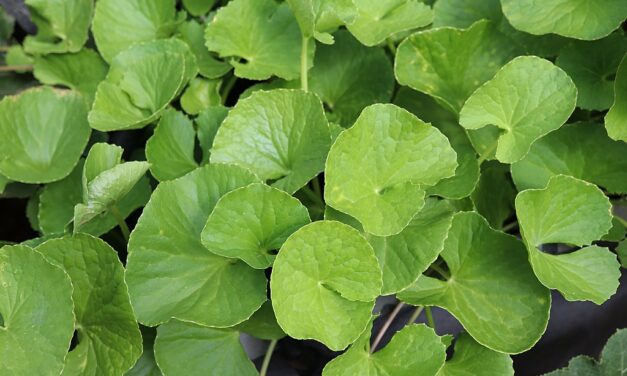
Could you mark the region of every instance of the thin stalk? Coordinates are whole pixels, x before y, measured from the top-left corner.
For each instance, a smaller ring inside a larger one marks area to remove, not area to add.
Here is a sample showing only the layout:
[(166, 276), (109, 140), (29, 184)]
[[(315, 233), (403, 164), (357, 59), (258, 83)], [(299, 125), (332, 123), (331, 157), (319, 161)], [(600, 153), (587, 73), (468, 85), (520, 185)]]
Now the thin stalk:
[(110, 209), (110, 211), (114, 217), (118, 225), (126, 243), (128, 243), (130, 235), (130, 232), (128, 227), (122, 215), (117, 206), (113, 205)]
[(616, 215), (613, 217), (616, 218), (623, 226), (627, 228), (627, 220), (624, 219)]
[(480, 155), (479, 154), (478, 163), (480, 166), (490, 155), (497, 147), (498, 145), (498, 140), (497, 140), (492, 144)]
[(502, 231), (505, 232), (506, 232), (517, 227), (518, 227), (518, 222), (516, 221), (513, 222), (508, 224), (502, 227)]
[(315, 177), (312, 181), (313, 191), (320, 197), (322, 197), (322, 192), (320, 184), (317, 177)]
[(232, 89), (238, 78), (233, 74), (228, 80), (225, 85), (222, 92), (221, 99), (222, 104), (224, 105)]
[(430, 265), (430, 268), (439, 274), (444, 278), (448, 280), (450, 278), (450, 274), (438, 265), (437, 264), (434, 264)]
[(270, 343), (265, 355), (263, 361), (260, 372), (260, 376), (266, 376), (270, 361), (275, 348), (278, 340), (272, 340)]
[(393, 41), (389, 38), (388, 38), (386, 42), (387, 42), (387, 46), (390, 51), (394, 57), (396, 54), (396, 46)]
[(381, 341), (384, 335), (402, 308), (403, 308), (404, 304), (403, 302), (399, 302), (394, 309), (390, 314), (378, 333), (372, 344), (370, 349), (370, 353), (374, 353), (374, 352)]
[(408, 320), (406, 325), (409, 325), (415, 323), (418, 318), (423, 310), (424, 310), (424, 307), (420, 306), (418, 307), (416, 307), (412, 315), (409, 320)]
[(33, 66), (31, 65), (15, 65), (13, 66), (0, 66), (0, 72), (6, 72), (25, 71), (29, 71), (33, 70)]
[(306, 186), (305, 185), (302, 189), (303, 193), (307, 195), (311, 200), (324, 206), (324, 204), (320, 196), (318, 195), (308, 187)]
[(436, 328), (435, 321), (434, 321), (431, 309), (431, 307), (425, 307), (425, 310), (428, 326), (430, 326), (435, 332)]
[(309, 37), (302, 37), (301, 54), (300, 60), (301, 80), (301, 89), (308, 92), (308, 51)]

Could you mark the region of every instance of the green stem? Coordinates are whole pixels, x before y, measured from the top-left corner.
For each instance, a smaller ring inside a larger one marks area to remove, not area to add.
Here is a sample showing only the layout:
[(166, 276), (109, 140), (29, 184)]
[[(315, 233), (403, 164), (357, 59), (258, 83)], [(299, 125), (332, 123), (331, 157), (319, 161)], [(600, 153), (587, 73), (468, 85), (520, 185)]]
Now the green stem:
[(372, 344), (370, 349), (370, 353), (374, 353), (374, 352), (381, 341), (384, 335), (402, 308), (403, 308), (404, 304), (403, 302), (399, 302), (394, 309), (390, 314), (378, 333)]
[(321, 198), (320, 195), (316, 194), (316, 193), (306, 186), (305, 185), (302, 189), (303, 193), (307, 195), (311, 200), (318, 203), (323, 206), (324, 206), (324, 203)]
[(396, 47), (393, 41), (389, 38), (387, 40), (387, 46), (394, 57), (396, 54)]
[(312, 184), (314, 192), (320, 197), (323, 197), (321, 187), (317, 177), (316, 177), (312, 180)]
[(5, 72), (24, 71), (29, 71), (33, 70), (33, 66), (31, 65), (15, 65), (13, 66), (0, 66), (0, 72)]
[(260, 372), (260, 376), (266, 376), (270, 361), (275, 348), (278, 340), (272, 340), (270, 343), (265, 355), (263, 361)]
[(413, 313), (409, 320), (408, 320), (406, 325), (409, 325), (415, 323), (421, 313), (424, 309), (424, 307), (420, 306), (418, 308), (417, 306)]
[(233, 74), (226, 83), (223, 89), (221, 97), (221, 101), (223, 105), (224, 105), (228, 97), (238, 78)]
[(301, 54), (300, 60), (301, 76), (301, 89), (308, 92), (308, 51), (309, 37), (302, 37)]
[(430, 268), (439, 274), (444, 278), (448, 280), (450, 278), (450, 274), (438, 265), (434, 263), (435, 264), (430, 265)]
[(613, 217), (616, 218), (623, 226), (627, 228), (627, 220), (624, 219), (616, 215)]
[(431, 307), (425, 307), (425, 311), (428, 325), (429, 326), (435, 331), (436, 330), (436, 326), (434, 321), (431, 309)]
[(494, 143), (489, 146), (483, 153), (479, 155), (478, 162), (479, 165), (481, 165), (492, 153), (497, 147), (498, 145), (498, 138)]
[(122, 215), (117, 206), (113, 205), (110, 209), (110, 211), (114, 217), (117, 222), (121, 232), (126, 242), (127, 244), (130, 236), (130, 232), (128, 227)]
[(518, 226), (518, 222), (516, 221), (513, 222), (508, 224), (502, 227), (502, 231), (505, 232), (506, 232), (517, 227)]

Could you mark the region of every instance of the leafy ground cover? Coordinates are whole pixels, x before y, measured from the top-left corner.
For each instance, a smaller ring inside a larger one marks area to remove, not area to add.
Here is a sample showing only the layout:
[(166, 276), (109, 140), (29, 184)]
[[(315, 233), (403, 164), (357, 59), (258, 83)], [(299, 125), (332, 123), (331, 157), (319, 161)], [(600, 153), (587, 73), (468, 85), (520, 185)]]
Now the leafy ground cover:
[[(283, 0), (57, 0), (24, 0), (35, 29), (0, 7), (0, 176), (0, 199), (27, 198), (26, 214), (35, 235), (22, 242), (0, 241), (0, 375), (268, 375), (274, 349), (298, 341), (314, 341), (336, 353), (321, 375), (513, 375), (512, 355), (530, 350), (546, 333), (554, 291), (569, 301), (588, 301), (600, 306), (616, 293), (627, 258), (627, 42), (622, 26), (627, 16), (626, 1), (557, 0), (550, 2), (531, 0)], [(627, 372), (627, 338), (623, 329), (611, 337), (598, 360), (581, 356), (551, 375), (621, 375)], [(446, 310), (464, 329), (456, 337), (437, 330), (431, 307)], [(255, 366), (239, 340), (242, 334), (269, 342), (266, 353)], [(406, 325), (385, 342), (387, 331), (406, 307), (415, 307)], [(395, 300), (391, 313), (379, 317), (377, 303), (385, 295)], [(312, 374), (295, 366), (291, 373)], [(427, 323), (415, 323), (422, 313)]]

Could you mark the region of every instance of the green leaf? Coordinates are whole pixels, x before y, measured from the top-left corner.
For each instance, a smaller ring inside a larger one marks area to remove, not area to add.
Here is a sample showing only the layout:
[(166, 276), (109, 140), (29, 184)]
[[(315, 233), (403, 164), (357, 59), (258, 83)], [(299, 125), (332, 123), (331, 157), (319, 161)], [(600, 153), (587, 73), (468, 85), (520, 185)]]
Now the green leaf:
[(553, 254), (545, 253), (538, 249), (542, 244), (555, 243), (563, 243), (579, 246), (587, 245), (600, 238), (607, 233), (611, 226), (612, 217), (610, 201), (596, 185), (565, 175), (558, 175), (551, 178), (544, 189), (530, 189), (519, 193), (515, 202), (518, 221), (529, 252), (529, 259), (539, 280), (547, 287), (559, 290), (567, 300), (590, 300), (600, 305), (616, 292), (620, 270), (615, 255), (606, 248), (595, 246), (589, 246), (567, 254)]
[(100, 142), (92, 145), (86, 158), (82, 176), (83, 198), (87, 201), (87, 194), (88, 184), (101, 173), (112, 168), (121, 163), (122, 160), (123, 148), (119, 146)]
[(342, 350), (359, 337), (370, 321), (375, 298), (381, 293), (381, 272), (372, 248), (359, 232), (347, 225), (333, 221), (318, 221), (301, 228), (289, 237), (280, 250), (274, 262), (270, 284), (272, 303), (279, 325), (291, 337), (299, 339), (315, 339), (335, 351)]
[(39, 0), (25, 0), (33, 22), (37, 27), (37, 34), (33, 36), (27, 36), (24, 41), (25, 51), (32, 54), (42, 54), (72, 52), (78, 52), (88, 39), (88, 31), (93, 9), (94, 0), (61, 0), (57, 1)]
[(74, 322), (72, 294), (72, 285), (68, 276), (63, 270), (46, 262), (42, 255), (23, 245), (0, 247), (0, 310), (2, 314), (0, 322), (0, 373), (9, 375), (59, 375), (63, 369), (65, 357), (69, 348), (74, 328)]
[(143, 340), (143, 351), (140, 357), (135, 364), (132, 369), (124, 374), (126, 376), (162, 376), (162, 374), (156, 363), (154, 352), (154, 343), (156, 335), (156, 329), (154, 328), (140, 326), (140, 328)]
[(194, 160), (194, 155), (195, 133), (192, 121), (183, 114), (171, 109), (165, 111), (160, 121), (153, 134), (146, 143), (146, 157), (150, 165), (150, 170), (153, 176), (161, 181), (174, 179), (184, 175), (198, 167), (198, 163)]
[(552, 33), (572, 38), (587, 40), (599, 39), (607, 35), (620, 26), (627, 16), (627, 4), (622, 0), (607, 0), (601, 5), (585, 0), (560, 0), (548, 1), (522, 0), (501, 0), (503, 12), (511, 24), (517, 29), (533, 34), (539, 35)]
[(585, 355), (580, 355), (571, 359), (568, 366), (546, 374), (545, 376), (601, 376), (599, 369), (597, 368), (595, 360)]
[(25, 66), (22, 68), (14, 68), (16, 73), (25, 73), (29, 71), (28, 66), (33, 64), (33, 57), (25, 53), (22, 47), (18, 44), (9, 47), (4, 58), (7, 65), (12, 66)]
[(255, 269), (265, 269), (271, 266), (278, 250), (289, 236), (301, 227), (311, 222), (308, 211), (297, 199), (278, 189), (270, 187), (260, 183), (256, 183), (232, 191), (226, 194), (219, 200), (211, 213), (201, 234), (202, 244), (210, 251), (223, 257), (240, 259)]
[(221, 105), (222, 101), (220, 94), (221, 80), (209, 80), (199, 77), (192, 80), (184, 92), (180, 99), (181, 106), (185, 112), (191, 115), (196, 115), (202, 111), (212, 106), (216, 106)]
[[(134, 44), (170, 37), (185, 19), (185, 12), (177, 12), (175, 6), (176, 0), (99, 0), (96, 5), (92, 27), (95, 41), (100, 53), (105, 60), (112, 63), (115, 56)], [(160, 74), (155, 76), (164, 79)]]
[(202, 151), (203, 159), (203, 164), (209, 162), (210, 155), (214, 140), (219, 128), (226, 117), (228, 113), (227, 107), (221, 106), (212, 106), (204, 110), (196, 117), (195, 122), (197, 130), (197, 137)]
[(154, 326), (175, 318), (208, 326), (221, 327), (232, 326), (249, 318), (266, 300), (266, 281), (263, 271), (252, 269), (243, 262), (214, 255), (202, 246), (200, 235), (209, 215), (220, 197), (230, 191), (257, 181), (250, 172), (235, 166), (212, 164), (200, 168), (176, 180), (162, 182), (156, 189), (132, 233), (128, 246), (129, 251), (126, 278), (132, 303), (138, 320), (145, 325)]
[[(478, 147), (478, 152), (485, 158), (489, 158), (496, 149), (496, 159), (504, 163), (513, 163), (523, 158), (536, 140), (564, 124), (574, 109), (578, 90), (567, 74), (547, 60), (532, 56), (523, 56), (514, 59), (501, 68), (492, 79), (476, 90), (464, 105), (460, 113), (460, 124), (465, 128), (472, 131), (470, 135), (472, 140), (474, 135), (480, 138), (489, 139), (491, 143), (486, 147)], [(509, 89), (516, 86), (515, 92)]]
[(417, 0), (355, 0), (355, 4), (357, 8), (357, 15), (354, 21), (347, 25), (348, 30), (363, 44), (369, 46), (374, 46), (384, 41), (388, 38), (397, 33), (422, 27), (431, 23), (433, 19), (433, 12), (429, 6)]
[(73, 287), (74, 314), (76, 319), (75, 327), (78, 333), (78, 344), (67, 356), (63, 373), (69, 375), (80, 374), (103, 375), (121, 374), (130, 369), (142, 352), (141, 335), (133, 313), (124, 279), (124, 268), (118, 257), (117, 252), (101, 239), (84, 234), (79, 234), (71, 237), (49, 240), (36, 248), (48, 262), (63, 269), (70, 277)]
[(475, 189), (471, 195), (472, 202), (477, 212), (483, 216), (489, 223), (494, 228), (498, 229), (502, 228), (506, 220), (510, 218), (514, 213), (514, 200), (516, 195), (516, 191), (509, 176), (509, 168), (505, 165), (494, 162), (483, 163), (480, 179)]
[(15, 22), (14, 18), (5, 11), (4, 8), (0, 8), (0, 44), (4, 45), (8, 44), (9, 41), (13, 32)]
[(453, 357), (445, 363), (443, 368), (438, 372), (438, 376), (485, 376), (500, 375), (498, 376), (514, 375), (513, 363), (510, 356), (489, 349), (476, 342), (471, 336), (466, 333), (461, 333), (455, 341)]
[(286, 335), (278, 324), (275, 317), (271, 302), (268, 300), (247, 320), (234, 327), (238, 331), (247, 333), (257, 338), (268, 340), (277, 340), (286, 336)]
[(500, 33), (491, 22), (481, 21), (464, 30), (452, 28), (439, 28), (418, 32), (408, 37), (398, 46), (395, 63), (395, 73), (398, 82), (435, 98), (456, 114), (460, 111), (467, 98), (482, 84), (493, 77), (500, 67), (519, 53), (519, 47), (508, 38)]
[(320, 42), (326, 44), (333, 44), (334, 38), (330, 33), (342, 25), (351, 23), (354, 21), (357, 11), (353, 0), (287, 0), (288, 3), (299, 25), (301, 32), (305, 38), (315, 37)]
[(396, 234), (403, 230), (424, 204), (425, 188), (434, 184), (442, 179), (453, 175), (456, 167), (456, 154), (445, 137), (435, 128), (423, 122), (410, 113), (394, 105), (388, 104), (375, 104), (364, 109), (353, 127), (340, 134), (329, 152), (325, 174), (326, 181), (325, 200), (332, 207), (356, 218), (363, 224), (366, 232), (380, 236), (386, 236)]
[(627, 268), (627, 240), (622, 240), (618, 245), (615, 250), (616, 252), (621, 265), (623, 268)]
[(617, 33), (597, 41), (577, 41), (562, 49), (556, 61), (556, 65), (563, 69), (573, 80), (578, 90), (577, 107), (589, 110), (606, 110), (612, 105), (614, 90), (614, 76), (623, 57), (627, 51), (627, 38), (621, 33)]
[(362, 45), (346, 31), (339, 31), (334, 35), (335, 43), (329, 46), (323, 45), (318, 47), (314, 61), (314, 65), (309, 72), (309, 82), (310, 90), (318, 95), (327, 107), (333, 120), (347, 127), (353, 123), (364, 107), (376, 103), (385, 103), (391, 100), (394, 83), (393, 69), (389, 59), (382, 48), (368, 48)]
[(612, 139), (627, 142), (627, 105), (625, 104), (627, 101), (627, 57), (623, 57), (615, 77), (614, 88), (614, 101), (610, 109), (605, 116), (605, 124), (608, 134)]
[(165, 375), (192, 375), (211, 374), (229, 376), (251, 376), (258, 375), (254, 365), (248, 358), (239, 340), (239, 332), (231, 330), (207, 328), (194, 324), (173, 320), (160, 326), (157, 330), (157, 336), (155, 342), (155, 356), (158, 363)]
[(41, 83), (51, 85), (63, 85), (79, 92), (84, 96), (90, 106), (96, 93), (97, 85), (105, 78), (108, 68), (104, 62), (96, 52), (90, 49), (85, 48), (76, 53), (70, 54), (53, 54), (49, 55), (35, 56), (34, 65), (34, 75)]
[(414, 305), (435, 305), (445, 308), (458, 319), (471, 336), (482, 345), (499, 352), (512, 353), (520, 353), (532, 347), (545, 331), (548, 319), (551, 298), (548, 290), (538, 282), (527, 260), (524, 245), (515, 238), (490, 228), (487, 221), (473, 211), (455, 214), (441, 255), (450, 270), (450, 278), (445, 281), (422, 275), (414, 285), (398, 294), (399, 299)]
[(168, 39), (135, 45), (116, 56), (105, 79), (98, 86), (94, 103), (89, 115), (89, 121), (92, 128), (103, 131), (141, 128), (157, 119), (173, 99), (178, 95), (189, 80), (195, 76), (197, 71), (195, 59), (186, 44), (177, 39)]
[(42, 87), (27, 90), (16, 96), (6, 97), (0, 102), (0, 173), (11, 180), (29, 183), (45, 183), (59, 180), (68, 175), (76, 164), (89, 138), (90, 130), (87, 121), (87, 110), (83, 97), (73, 92)]
[(211, 152), (211, 163), (234, 163), (249, 169), (263, 180), (272, 180), (271, 185), (290, 193), (295, 192), (324, 169), (324, 165), (331, 142), (328, 124), (320, 100), (313, 94), (297, 90), (257, 91), (247, 98), (238, 102), (228, 115), (216, 134)]
[(344, 353), (335, 358), (324, 367), (323, 376), (363, 375), (376, 376), (384, 376), (393, 375), (397, 376), (430, 375), (435, 376), (444, 363), (446, 356), (445, 351), (446, 347), (432, 329), (424, 325), (417, 325), (413, 324), (406, 326), (395, 334), (387, 345), (381, 350), (371, 354), (369, 341), (372, 328), (371, 323), (358, 340)]
[(561, 174), (568, 175), (594, 183), (612, 193), (627, 193), (627, 160), (621, 156), (627, 155), (627, 144), (619, 141), (614, 141), (608, 137), (602, 125), (593, 123), (580, 123), (562, 127), (539, 140), (532, 146), (528, 154), (521, 160), (511, 165), (512, 176), (519, 190), (545, 187), (551, 177)]
[(217, 0), (182, 0), (183, 5), (188, 12), (189, 13), (194, 16), (201, 16), (205, 14), (212, 8), (216, 1)]
[(615, 242), (619, 242), (624, 239), (627, 234), (627, 229), (620, 220), (623, 219), (617, 215), (614, 215), (612, 219), (612, 226), (606, 235), (605, 235), (600, 239), (603, 240)]
[[(234, 0), (218, 10), (213, 20), (208, 23), (205, 33), (206, 45), (209, 50), (214, 51), (224, 58), (235, 68), (235, 76), (254, 80), (265, 80), (274, 75), (289, 80), (300, 77), (301, 35), (298, 24), (287, 3), (278, 4), (273, 0)], [(313, 40), (310, 47), (309, 65), (313, 56)]]
[[(199, 72), (201, 75), (207, 78), (217, 78), (221, 77), (231, 70), (231, 66), (227, 63), (218, 59), (209, 51), (205, 45), (204, 29), (201, 24), (194, 20), (189, 20), (181, 25), (178, 29), (177, 37), (187, 43), (192, 52), (195, 56), (197, 61)], [(208, 1), (203, 0), (201, 0), (206, 3)]]

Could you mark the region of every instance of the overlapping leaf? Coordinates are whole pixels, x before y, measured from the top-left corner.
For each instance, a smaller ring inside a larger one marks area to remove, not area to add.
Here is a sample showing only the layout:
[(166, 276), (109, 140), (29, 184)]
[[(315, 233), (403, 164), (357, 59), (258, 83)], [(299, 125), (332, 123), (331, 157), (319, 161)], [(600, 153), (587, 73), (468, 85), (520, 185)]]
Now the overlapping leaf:
[(334, 38), (330, 33), (343, 24), (349, 24), (353, 22), (357, 13), (357, 9), (354, 4), (353, 0), (289, 0), (287, 1), (295, 16), (304, 38), (309, 38), (313, 37), (322, 43), (327, 44), (333, 44)]
[(203, 155), (203, 163), (208, 162), (210, 157), (210, 151), (212, 148), (214, 139), (218, 130), (228, 113), (228, 109), (223, 106), (211, 106), (203, 111), (196, 117), (195, 122), (197, 130), (197, 136)]
[(278, 324), (272, 307), (272, 303), (268, 300), (247, 320), (235, 326), (234, 329), (235, 329), (241, 332), (247, 333), (257, 338), (269, 340), (277, 340), (286, 336), (286, 335)]
[(605, 116), (605, 124), (608, 134), (612, 139), (627, 142), (627, 61), (627, 57), (623, 57), (615, 77), (614, 90), (614, 101), (610, 109)]
[(229, 64), (216, 58), (207, 48), (205, 45), (204, 30), (203, 26), (195, 20), (189, 20), (181, 25), (178, 29), (177, 37), (186, 42), (195, 56), (197, 62), (199, 73), (206, 78), (219, 78), (228, 72), (232, 68)]
[(221, 87), (222, 81), (217, 79), (211, 80), (198, 77), (191, 81), (186, 89), (183, 93), (180, 99), (180, 103), (183, 110), (190, 115), (196, 115), (202, 111), (212, 106), (216, 106), (221, 105), (222, 99), (219, 92)]
[(438, 373), (438, 376), (485, 376), (498, 375), (505, 376), (509, 375), (513, 376), (514, 372), (512, 359), (507, 355), (489, 349), (476, 342), (471, 336), (466, 333), (461, 333), (455, 341), (453, 357), (446, 362), (443, 367)]

